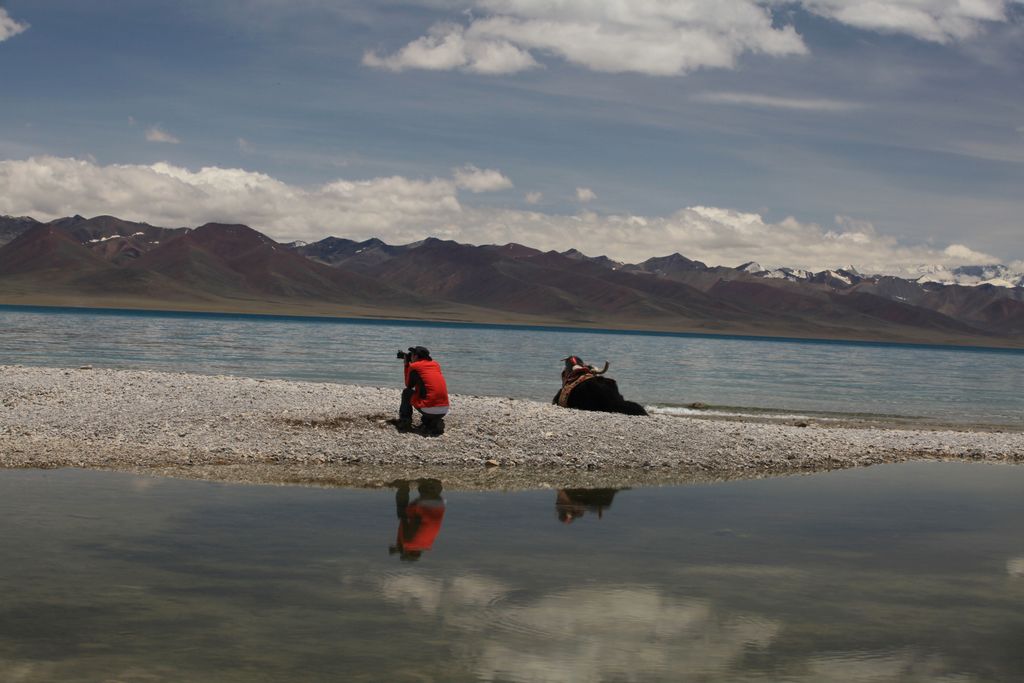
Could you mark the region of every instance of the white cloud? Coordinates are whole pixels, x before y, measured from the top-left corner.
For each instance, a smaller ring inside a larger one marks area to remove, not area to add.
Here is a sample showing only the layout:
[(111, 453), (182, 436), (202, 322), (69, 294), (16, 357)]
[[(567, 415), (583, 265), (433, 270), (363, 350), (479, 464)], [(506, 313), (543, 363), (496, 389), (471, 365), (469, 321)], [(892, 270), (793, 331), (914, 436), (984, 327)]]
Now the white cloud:
[(706, 92), (698, 94), (693, 97), (695, 101), (712, 104), (720, 104), (796, 110), (835, 112), (848, 111), (862, 108), (861, 103), (824, 99), (809, 99), (773, 96), (750, 93), (724, 92)]
[(591, 188), (578, 187), (576, 190), (576, 200), (584, 203), (592, 201), (597, 198), (596, 194)]
[(504, 40), (487, 40), (475, 35), (468, 35), (463, 26), (456, 24), (438, 24), (433, 27), (427, 35), (410, 43), (393, 55), (382, 58), (372, 51), (364, 53), (363, 61), (364, 65), (396, 71), (412, 68), (431, 70), (443, 70), (458, 69), (490, 75), (513, 73), (539, 66), (529, 53)]
[(871, 31), (907, 34), (922, 40), (943, 43), (968, 39), (980, 33), (986, 22), (1002, 22), (1007, 20), (1007, 7), (1018, 0), (928, 0), (800, 0), (802, 5), (811, 12), (848, 25)]
[(591, 70), (614, 73), (632, 72), (665, 76), (682, 74), (704, 67), (732, 67), (743, 53), (759, 53), (779, 56), (806, 53), (803, 41), (791, 26), (774, 27), (771, 12), (753, 0), (632, 0), (628, 2), (600, 2), (596, 0), (563, 0), (559, 2), (539, 2), (535, 0), (475, 0), (471, 8), (482, 16), (471, 18), (467, 24), (442, 23), (432, 26), (426, 35), (413, 41), (391, 55), (382, 57), (371, 51), (363, 57), (366, 65), (394, 70), (413, 68), (438, 70), (459, 69), (493, 74), (512, 73), (538, 66), (537, 54), (553, 55)]
[(867, 273), (908, 273), (923, 263), (945, 267), (1000, 261), (965, 245), (907, 245), (879, 232), (870, 223), (837, 216), (834, 225), (825, 227), (791, 218), (774, 223), (757, 214), (716, 207), (692, 206), (666, 216), (612, 215), (588, 211), (570, 215), (462, 205), (459, 198), (460, 184), (456, 177), (421, 180), (397, 176), (358, 180), (341, 179), (315, 187), (298, 187), (261, 173), (238, 169), (208, 167), (195, 171), (167, 164), (102, 166), (92, 161), (50, 157), (0, 161), (0, 214), (31, 215), (42, 221), (74, 214), (109, 214), (171, 227), (199, 225), (210, 221), (246, 223), (280, 241), (317, 240), (331, 234), (359, 239), (377, 236), (391, 243), (408, 243), (429, 235), (476, 244), (517, 242), (543, 249), (576, 249), (633, 262), (675, 251), (713, 265), (734, 265), (753, 260), (768, 266), (790, 266), (816, 270), (852, 265)]
[(587, 211), (572, 215), (553, 215), (530, 211), (465, 209), (460, 234), (463, 241), (496, 243), (517, 242), (539, 248), (564, 250), (573, 247), (592, 254), (606, 254), (619, 260), (636, 262), (677, 251), (688, 257), (713, 265), (735, 266), (748, 261), (757, 261), (769, 267), (786, 266), (818, 270), (852, 265), (867, 273), (912, 274), (921, 263), (951, 267), (962, 265), (1000, 262), (996, 257), (957, 245), (947, 248), (902, 244), (893, 237), (881, 234), (870, 224), (839, 217), (834, 226), (826, 227), (790, 218), (774, 223), (766, 221), (762, 216), (726, 208), (695, 206), (682, 209), (668, 216), (606, 215)]
[(467, 165), (455, 171), (454, 178), (457, 187), (476, 193), (495, 191), (513, 187), (513, 182), (499, 171), (491, 169), (480, 169), (472, 165)]
[(532, 205), (539, 204), (543, 199), (543, 194), (540, 192), (528, 192), (524, 197), (525, 202)]
[(311, 189), (290, 185), (265, 174), (239, 169), (208, 167), (195, 171), (162, 163), (150, 165), (99, 165), (83, 160), (49, 157), (36, 157), (21, 161), (0, 161), (0, 213), (7, 207), (26, 206), (30, 213), (47, 219), (74, 214), (109, 214), (165, 226), (198, 225), (210, 221), (246, 223), (286, 242), (295, 239), (313, 240), (332, 234), (369, 237), (376, 235), (395, 241), (414, 241), (429, 233), (454, 237), (463, 211), (457, 197), (457, 189), (454, 179), (415, 180), (394, 176), (355, 181), (337, 180)]
[(954, 244), (947, 247), (943, 250), (943, 254), (952, 260), (964, 263), (991, 263), (994, 259), (990, 256), (981, 252), (976, 251), (962, 244)]
[(0, 8), (0, 43), (27, 30), (30, 26), (25, 23), (21, 23), (13, 19), (4, 8)]
[(389, 57), (380, 57), (373, 51), (364, 54), (363, 63), (367, 65), (397, 71), (407, 68), (415, 68), (431, 70), (447, 70), (465, 66), (468, 62), (462, 28), (457, 25), (437, 25), (432, 28), (430, 34), (410, 43), (397, 53)]
[[(1020, 0), (759, 0), (636, 0), (611, 2), (598, 0), (562, 0), (553, 3), (536, 0), (465, 0), (467, 23), (437, 23), (424, 35), (387, 56), (367, 51), (363, 60), (366, 65), (398, 71), (403, 69), (462, 70), (491, 74), (509, 74), (537, 67), (539, 56), (553, 56), (594, 71), (616, 73), (631, 72), (662, 76), (677, 76), (706, 67), (733, 68), (743, 54), (778, 56), (807, 54), (806, 44), (792, 26), (781, 24), (772, 11), (798, 5), (819, 16), (864, 30), (909, 35), (922, 40), (944, 43), (969, 39), (981, 33), (987, 23), (1007, 21), (1007, 6)], [(420, 1), (436, 9), (437, 2)]]
[(174, 144), (180, 143), (179, 139), (173, 135), (165, 131), (158, 126), (154, 125), (147, 129), (145, 135), (146, 140), (152, 142)]

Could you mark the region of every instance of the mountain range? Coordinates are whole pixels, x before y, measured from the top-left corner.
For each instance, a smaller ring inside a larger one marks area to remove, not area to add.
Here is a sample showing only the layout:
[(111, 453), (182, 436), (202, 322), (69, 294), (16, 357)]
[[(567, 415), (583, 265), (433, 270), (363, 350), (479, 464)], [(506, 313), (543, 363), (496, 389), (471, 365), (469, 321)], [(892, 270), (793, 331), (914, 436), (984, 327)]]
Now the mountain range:
[[(75, 216), (43, 223), (30, 218), (0, 217), (0, 303), (118, 307), (520, 323), (814, 338), (1024, 347), (1024, 286), (1004, 267), (988, 266), (958, 274), (975, 280), (970, 285), (936, 282), (936, 270), (917, 279), (864, 275), (851, 268), (814, 273), (792, 269), (765, 269), (752, 262), (739, 267), (709, 266), (676, 253), (635, 264), (620, 263), (604, 256), (590, 257), (576, 250), (544, 251), (517, 244), (477, 246), (432, 238), (406, 245), (390, 245), (378, 239), (361, 241), (332, 237), (313, 243), (279, 243), (247, 226), (210, 223), (197, 228), (163, 228), (106, 216), (90, 218)], [(990, 273), (1012, 286), (981, 283)]]

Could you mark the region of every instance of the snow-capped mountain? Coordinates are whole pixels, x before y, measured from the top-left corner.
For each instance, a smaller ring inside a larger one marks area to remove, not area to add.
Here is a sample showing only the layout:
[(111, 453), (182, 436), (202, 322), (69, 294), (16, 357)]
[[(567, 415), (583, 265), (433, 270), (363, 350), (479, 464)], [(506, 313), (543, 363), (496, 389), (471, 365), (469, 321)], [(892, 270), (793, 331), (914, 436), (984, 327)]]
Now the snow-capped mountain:
[[(935, 265), (926, 265), (908, 270), (901, 276), (892, 276), (922, 285), (932, 283), (947, 285), (971, 286), (988, 285), (1010, 288), (1024, 287), (1024, 273), (1001, 264), (963, 266), (952, 268)], [(886, 276), (861, 274), (854, 266), (817, 272), (785, 267), (772, 269), (768, 269), (755, 262), (747, 262), (735, 268), (740, 271), (768, 279), (779, 279), (795, 282), (810, 282), (828, 285), (834, 289), (845, 289), (865, 281), (877, 281)]]
[(784, 267), (764, 272), (766, 273), (762, 276), (771, 279), (783, 279), (794, 282), (808, 281), (815, 275), (811, 271), (800, 269), (796, 269)]
[(737, 270), (768, 279), (779, 279), (794, 282), (810, 282), (827, 285), (836, 289), (845, 289), (865, 280), (874, 278), (864, 276), (853, 266), (837, 269), (830, 269), (822, 271), (816, 273), (808, 270), (784, 267), (773, 269), (767, 269), (755, 262), (750, 262), (737, 266)]
[(1024, 287), (1024, 272), (1018, 271), (1001, 264), (962, 266), (950, 269), (945, 267), (932, 265), (919, 267), (911, 274), (911, 278), (922, 284), (931, 282), (945, 284), (953, 284), (965, 286), (975, 286), (987, 284), (1002, 287)]

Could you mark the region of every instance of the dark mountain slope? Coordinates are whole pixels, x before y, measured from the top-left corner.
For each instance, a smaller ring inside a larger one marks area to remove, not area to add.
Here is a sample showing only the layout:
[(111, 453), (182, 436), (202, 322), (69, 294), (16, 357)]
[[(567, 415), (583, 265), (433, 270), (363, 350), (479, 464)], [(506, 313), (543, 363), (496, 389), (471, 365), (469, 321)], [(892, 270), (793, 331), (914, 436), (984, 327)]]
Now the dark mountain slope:
[(459, 244), (430, 238), (417, 245), (410, 245), (390, 259), (368, 268), (364, 271), (379, 281), (388, 282), (432, 300), (443, 300), (513, 312), (533, 312), (543, 315), (564, 315), (576, 317), (584, 313), (572, 300), (540, 281), (533, 281), (513, 267), (515, 259), (506, 259), (496, 250)]
[(52, 223), (57, 227), (61, 228), (75, 240), (106, 260), (121, 264), (140, 257), (164, 242), (189, 231), (185, 228), (171, 229), (157, 227), (144, 223), (125, 221), (112, 216), (100, 216), (88, 219), (77, 216)]
[(207, 224), (199, 228), (180, 235), (154, 249), (130, 265), (132, 268), (157, 273), (178, 282), (193, 286), (201, 282), (203, 291), (225, 297), (250, 299), (258, 296), (291, 299), (313, 299), (338, 303), (366, 304), (399, 302), (407, 299), (407, 295), (386, 284), (379, 283), (364, 276), (319, 264), (297, 254), (258, 232), (242, 225)]
[(0, 278), (27, 273), (48, 273), (53, 277), (63, 280), (79, 275), (112, 268), (106, 261), (92, 253), (68, 235), (65, 231), (48, 224), (40, 224), (22, 233), (0, 249)]
[(0, 246), (5, 245), (20, 235), (33, 227), (37, 227), (41, 223), (30, 217), (0, 216)]
[(689, 273), (707, 270), (707, 266), (701, 262), (688, 259), (677, 252), (664, 257), (654, 257), (635, 265), (626, 265), (621, 268), (628, 272), (647, 273), (663, 277), (672, 278), (682, 273)]
[(971, 317), (983, 324), (994, 333), (1024, 335), (1024, 301), (1002, 298), (987, 305)]
[(378, 239), (374, 238), (360, 242), (342, 238), (329, 237), (320, 241), (295, 248), (296, 252), (315, 261), (332, 266), (344, 266), (355, 269), (372, 267), (390, 259), (395, 255), (404, 251), (406, 247), (388, 245)]
[(40, 224), (0, 249), (0, 288), (12, 292), (30, 293), (34, 292), (49, 296), (64, 296), (66, 301), (78, 304), (101, 297), (122, 296), (175, 300), (188, 297), (179, 286), (152, 273), (134, 273), (118, 267), (77, 242), (62, 229), (49, 224)]
[(982, 330), (934, 311), (887, 299), (871, 294), (858, 292), (845, 295), (833, 294), (834, 300), (867, 316), (883, 322), (913, 327), (917, 329), (938, 331), (956, 334), (983, 334)]
[(553, 252), (542, 252), (514, 245), (477, 247), (429, 238), (419, 245), (409, 247), (389, 260), (368, 270), (368, 274), (424, 295), (479, 307), (522, 313), (565, 316), (569, 319), (607, 319), (618, 316), (633, 319), (648, 319), (670, 315), (691, 318), (705, 317), (710, 313), (733, 317), (733, 307), (718, 305), (699, 292), (681, 284), (613, 271), (600, 263)]

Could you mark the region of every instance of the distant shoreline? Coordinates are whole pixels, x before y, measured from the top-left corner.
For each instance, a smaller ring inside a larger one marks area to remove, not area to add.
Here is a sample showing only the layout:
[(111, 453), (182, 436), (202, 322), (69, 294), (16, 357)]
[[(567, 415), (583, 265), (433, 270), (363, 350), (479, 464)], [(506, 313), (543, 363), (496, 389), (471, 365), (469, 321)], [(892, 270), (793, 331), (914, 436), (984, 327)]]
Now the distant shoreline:
[(646, 418), (568, 410), (533, 401), (455, 395), (446, 433), (438, 439), (397, 431), (386, 421), (397, 413), (399, 389), (159, 372), (0, 366), (0, 468), (84, 467), (229, 481), (374, 485), (390, 478), (438, 476), (453, 486), (515, 488), (657, 484), (784, 475), (913, 460), (949, 459), (995, 463), (1024, 463), (1024, 433), (1015, 432), (835, 426), (812, 420), (805, 424), (769, 424), (753, 421), (721, 421), (662, 415)]
[(538, 321), (520, 321), (508, 322), (459, 320), (379, 315), (343, 315), (330, 312), (320, 313), (263, 312), (236, 310), (198, 310), (190, 308), (154, 308), (133, 306), (97, 305), (73, 305), (58, 303), (8, 303), (0, 294), (0, 310), (51, 313), (91, 313), (112, 315), (166, 317), (197, 317), (217, 319), (277, 320), (284, 319), (299, 322), (334, 322), (352, 324), (412, 326), (431, 326), (455, 328), (497, 329), (540, 331), (583, 332), (598, 334), (618, 334), (642, 336), (762, 341), (769, 342), (880, 347), (946, 349), (976, 352), (994, 352), (1024, 354), (1024, 338), (1016, 346), (1007, 340), (1006, 345), (993, 346), (971, 343), (967, 339), (961, 343), (940, 343), (924, 341), (911, 341), (790, 336), (758, 333), (667, 330), (627, 327), (592, 326), (588, 323), (573, 324)]

